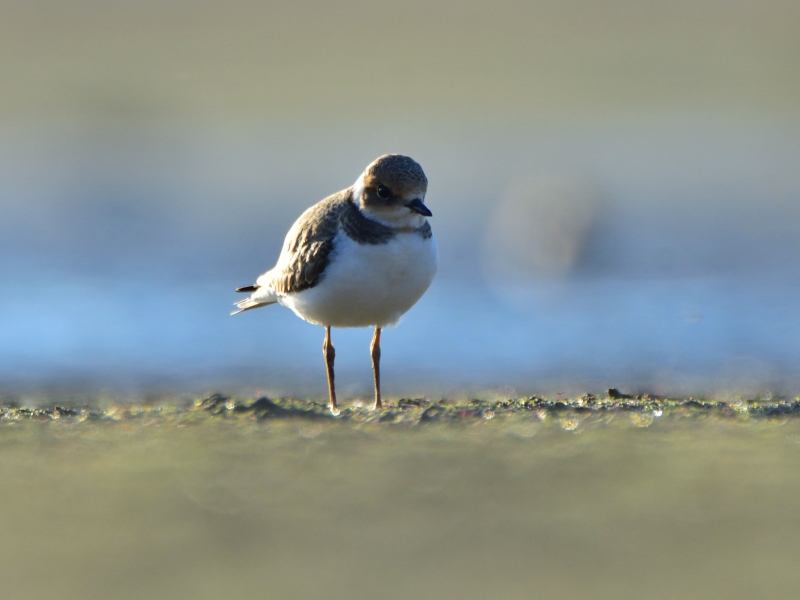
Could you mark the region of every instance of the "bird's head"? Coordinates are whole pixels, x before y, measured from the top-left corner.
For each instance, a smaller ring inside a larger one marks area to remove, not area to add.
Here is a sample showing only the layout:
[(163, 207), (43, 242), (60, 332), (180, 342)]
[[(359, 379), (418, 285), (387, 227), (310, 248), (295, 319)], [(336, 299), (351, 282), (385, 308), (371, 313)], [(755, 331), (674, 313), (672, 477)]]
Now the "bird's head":
[(409, 227), (415, 228), (421, 226), (427, 217), (432, 216), (431, 211), (423, 204), (427, 188), (427, 179), (421, 166), (407, 155), (389, 154), (379, 157), (368, 166), (353, 186), (353, 199), (365, 215), (390, 226), (402, 228)]

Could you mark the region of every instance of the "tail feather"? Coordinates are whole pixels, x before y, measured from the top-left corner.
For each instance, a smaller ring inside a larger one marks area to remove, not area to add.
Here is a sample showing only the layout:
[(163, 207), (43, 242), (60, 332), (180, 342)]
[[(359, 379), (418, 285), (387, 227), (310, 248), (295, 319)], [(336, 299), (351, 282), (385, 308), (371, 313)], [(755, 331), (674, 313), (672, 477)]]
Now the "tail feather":
[(256, 308), (273, 304), (277, 302), (277, 298), (272, 290), (268, 288), (257, 288), (252, 295), (233, 304), (239, 309), (232, 312), (231, 315), (239, 314), (239, 313)]

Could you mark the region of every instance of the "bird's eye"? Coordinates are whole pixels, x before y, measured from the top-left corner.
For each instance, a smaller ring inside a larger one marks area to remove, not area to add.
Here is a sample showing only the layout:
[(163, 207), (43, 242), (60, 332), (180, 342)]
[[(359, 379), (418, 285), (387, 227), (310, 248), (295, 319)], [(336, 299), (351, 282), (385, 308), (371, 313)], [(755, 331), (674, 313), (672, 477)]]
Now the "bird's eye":
[(377, 196), (383, 199), (386, 199), (390, 197), (391, 193), (388, 187), (382, 185), (377, 188)]

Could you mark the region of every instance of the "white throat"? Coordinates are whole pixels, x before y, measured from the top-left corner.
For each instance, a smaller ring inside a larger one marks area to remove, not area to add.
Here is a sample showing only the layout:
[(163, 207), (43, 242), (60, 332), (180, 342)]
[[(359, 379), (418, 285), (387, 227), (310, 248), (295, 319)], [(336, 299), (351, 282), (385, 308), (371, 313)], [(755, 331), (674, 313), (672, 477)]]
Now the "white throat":
[(364, 190), (363, 173), (355, 182), (352, 187), (352, 199), (360, 209), (360, 199)]

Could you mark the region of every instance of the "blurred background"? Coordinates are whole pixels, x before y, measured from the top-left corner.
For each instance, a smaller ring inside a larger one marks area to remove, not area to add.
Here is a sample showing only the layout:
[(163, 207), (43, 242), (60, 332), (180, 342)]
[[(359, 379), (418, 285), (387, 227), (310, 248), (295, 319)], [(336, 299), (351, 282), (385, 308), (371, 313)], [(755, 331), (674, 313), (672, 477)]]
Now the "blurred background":
[[(289, 225), (308, 205), (352, 183), (371, 160), (388, 151), (409, 154), (422, 164), (431, 182), (427, 199), (440, 249), (440, 273), (429, 292), (384, 339), (384, 389), (389, 396), (499, 389), (509, 393), (595, 391), (613, 385), (657, 393), (727, 389), (794, 388), (800, 351), (800, 3), (779, 0), (641, 2), (637, 1), (343, 2), (0, 0), (0, 384), (7, 389), (73, 385), (84, 388), (201, 390), (212, 387), (324, 396), (322, 332), (277, 306), (229, 318), (234, 291), (273, 265)], [(370, 394), (369, 330), (334, 331), (341, 396)]]

